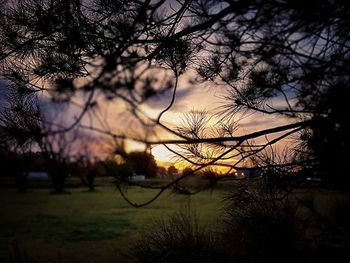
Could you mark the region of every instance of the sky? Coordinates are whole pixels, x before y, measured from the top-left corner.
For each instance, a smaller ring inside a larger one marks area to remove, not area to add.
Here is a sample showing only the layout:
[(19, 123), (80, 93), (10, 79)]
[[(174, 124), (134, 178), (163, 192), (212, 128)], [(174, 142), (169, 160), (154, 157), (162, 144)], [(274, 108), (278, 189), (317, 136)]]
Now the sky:
[[(180, 76), (174, 104), (161, 118), (161, 122), (170, 127), (180, 126), (183, 120), (185, 114), (191, 111), (206, 111), (211, 117), (208, 125), (215, 126), (219, 119), (216, 114), (225, 101), (224, 97), (227, 93), (227, 88), (222, 85), (214, 85), (207, 82), (200, 84), (193, 84), (192, 80), (196, 74), (194, 70), (188, 69), (186, 73)], [(110, 101), (105, 98), (104, 94), (97, 92), (94, 98), (98, 106), (88, 112), (83, 118), (81, 122), (84, 126), (92, 126), (115, 133), (120, 134), (127, 133), (128, 135), (139, 136), (142, 132), (139, 126), (128, 110), (128, 105), (119, 99)], [(82, 109), (78, 105), (83, 105), (88, 95), (78, 92), (71, 100), (72, 103), (63, 107), (54, 107), (53, 104), (47, 94), (40, 94), (40, 101), (43, 111), (52, 119), (57, 122), (64, 123), (68, 126), (78, 118)], [(285, 124), (288, 121), (285, 119), (259, 114), (250, 115), (241, 113), (235, 117), (240, 120), (239, 128), (236, 133), (240, 136), (251, 132)], [(147, 115), (156, 118), (162, 110), (168, 106), (172, 97), (172, 89), (150, 98), (141, 108)], [(156, 159), (161, 163), (168, 163), (174, 160), (174, 155), (163, 146), (159, 145), (152, 148), (152, 152)], [(145, 146), (133, 141), (128, 141), (126, 145), (127, 151), (138, 150), (143, 150)], [(174, 138), (172, 135), (164, 130), (157, 129), (157, 138), (166, 139)], [(0, 103), (5, 103), (4, 95), (6, 89), (4, 83), (0, 81)], [(176, 1), (170, 1), (168, 3), (176, 7)], [(281, 102), (277, 99), (273, 104), (278, 106)], [(101, 144), (105, 144), (105, 140), (101, 138)], [(85, 81), (80, 79), (80, 84), (82, 85)], [(96, 134), (96, 136), (101, 136), (101, 134)]]
[[(213, 85), (209, 82), (200, 84), (193, 84), (187, 74), (195, 74), (190, 71), (180, 78), (175, 101), (171, 109), (164, 114), (161, 119), (162, 123), (170, 127), (180, 126), (184, 118), (185, 114), (192, 110), (205, 111), (212, 117), (209, 122), (209, 126), (216, 126), (219, 116), (215, 115), (218, 111), (225, 101), (224, 97), (227, 93), (226, 87)], [(120, 100), (107, 101), (103, 94), (97, 93), (95, 98), (98, 103), (98, 107), (91, 112), (85, 115), (81, 123), (87, 126), (92, 125), (101, 129), (107, 129), (114, 133), (136, 134), (140, 132), (134, 118), (131, 115), (128, 110), (128, 106)], [(260, 114), (238, 114), (236, 118), (240, 120), (236, 135), (243, 135), (255, 131), (286, 124), (288, 120)], [(62, 106), (55, 106), (47, 95), (41, 94), (40, 104), (46, 115), (50, 115), (53, 120), (60, 123), (64, 122), (68, 125), (73, 122), (80, 115), (81, 109), (73, 104)], [(172, 89), (151, 98), (146, 104), (142, 106), (142, 110), (148, 115), (154, 118), (158, 116), (160, 112), (168, 106), (171, 100), (172, 94)], [(168, 166), (175, 162), (175, 156), (162, 145), (152, 147), (152, 152), (159, 165)], [(98, 133), (93, 134), (100, 139), (100, 147), (96, 147), (98, 139), (94, 142), (94, 151), (97, 151), (96, 155), (106, 156), (106, 138)], [(126, 146), (127, 151), (145, 150), (145, 145), (132, 141), (127, 141)], [(82, 94), (78, 92), (72, 99), (74, 103), (82, 105), (88, 94)], [(6, 89), (4, 81), (0, 82), (0, 103), (6, 102)], [(163, 130), (157, 128), (157, 136), (161, 139), (172, 139), (174, 136)], [(178, 169), (187, 165), (178, 162)], [(177, 150), (176, 146), (170, 146), (172, 149)], [(280, 102), (275, 101), (275, 106)]]

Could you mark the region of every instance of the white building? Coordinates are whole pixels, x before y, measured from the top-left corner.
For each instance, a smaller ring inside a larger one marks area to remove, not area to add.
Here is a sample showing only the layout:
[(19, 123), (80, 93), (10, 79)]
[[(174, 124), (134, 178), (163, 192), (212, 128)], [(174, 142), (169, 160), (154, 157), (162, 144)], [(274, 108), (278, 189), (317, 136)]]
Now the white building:
[(146, 175), (133, 175), (130, 179), (133, 181), (142, 181), (146, 179), (145, 176)]

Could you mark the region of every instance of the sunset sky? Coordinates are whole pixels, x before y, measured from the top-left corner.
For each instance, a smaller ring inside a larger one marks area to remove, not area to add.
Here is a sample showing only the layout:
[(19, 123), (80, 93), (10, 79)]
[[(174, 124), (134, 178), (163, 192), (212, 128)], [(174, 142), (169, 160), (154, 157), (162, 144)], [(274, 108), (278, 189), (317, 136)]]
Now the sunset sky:
[[(194, 72), (190, 71), (180, 77), (175, 102), (170, 110), (165, 113), (162, 117), (161, 122), (169, 127), (181, 126), (185, 114), (192, 110), (205, 111), (211, 116), (208, 122), (208, 127), (217, 125), (220, 116), (216, 114), (225, 101), (224, 97), (227, 93), (227, 87), (213, 84), (209, 82), (198, 84), (189, 81), (190, 76), (194, 76)], [(133, 134), (137, 136), (142, 136), (142, 132), (139, 125), (129, 111), (129, 107), (121, 100), (106, 100), (104, 94), (98, 94), (94, 97), (98, 103), (98, 107), (84, 116), (82, 124), (88, 126), (92, 126), (118, 134)], [(85, 95), (78, 93), (72, 99), (73, 104), (62, 106), (53, 104), (47, 94), (41, 94), (41, 104), (43, 111), (52, 118), (55, 122), (60, 123), (65, 122), (67, 126), (74, 121), (76, 117), (80, 115), (81, 109), (74, 104), (83, 105)], [(241, 135), (266, 128), (273, 127), (285, 124), (289, 120), (261, 114), (240, 113), (234, 118), (240, 122), (235, 135)], [(158, 94), (145, 103), (141, 108), (149, 117), (156, 118), (161, 111), (169, 105), (172, 95), (172, 89), (162, 94)], [(159, 164), (167, 166), (176, 160), (175, 155), (168, 150), (162, 145), (152, 146), (152, 152)], [(126, 148), (128, 151), (141, 150), (145, 150), (145, 145), (132, 141), (127, 141)], [(162, 129), (156, 129), (157, 139), (175, 139), (173, 135)], [(6, 86), (3, 81), (1, 85), (2, 95), (0, 98), (0, 103), (6, 95)], [(270, 103), (276, 107), (283, 104), (282, 100), (276, 100)], [(178, 163), (179, 168), (187, 165), (184, 163)], [(172, 149), (177, 150), (176, 146), (170, 146)], [(97, 152), (101, 151), (99, 147), (96, 147)], [(94, 134), (101, 136), (98, 132)], [(102, 144), (106, 143), (101, 139)], [(105, 154), (102, 150), (100, 154)]]
[[(208, 127), (215, 127), (219, 121), (220, 115), (216, 115), (223, 104), (228, 101), (223, 98), (227, 93), (227, 87), (223, 85), (214, 85), (208, 82), (199, 84), (189, 81), (190, 76), (194, 76), (194, 72), (190, 71), (180, 77), (175, 102), (171, 109), (162, 116), (161, 122), (169, 127), (174, 127), (181, 126), (185, 114), (193, 110), (202, 111), (206, 111), (210, 117), (208, 123)], [(95, 126), (105, 130), (107, 125), (111, 132), (117, 133), (136, 134), (136, 136), (141, 133), (139, 126), (134, 117), (129, 113), (127, 104), (120, 100), (106, 101), (103, 95), (96, 96), (99, 105), (93, 116), (86, 115), (83, 121), (87, 125), (91, 123)], [(255, 131), (285, 124), (289, 120), (263, 114), (238, 113), (234, 120), (240, 121), (236, 135), (243, 135)], [(141, 108), (149, 117), (156, 118), (160, 112), (168, 106), (171, 100), (172, 94), (172, 89), (162, 94), (158, 94), (145, 103)], [(152, 147), (152, 152), (159, 164), (164, 165), (174, 162), (174, 154), (169, 151), (162, 145)], [(128, 151), (141, 150), (145, 150), (145, 145), (132, 141), (128, 141), (126, 145)], [(162, 129), (156, 129), (157, 139), (175, 139), (173, 135)], [(276, 99), (268, 104), (277, 108), (284, 105), (282, 99)], [(68, 114), (72, 116), (79, 114), (80, 110), (71, 106)], [(177, 166), (185, 166), (183, 162)], [(176, 150), (176, 146), (169, 146)]]
[[(176, 94), (176, 99), (171, 109), (164, 114), (161, 119), (161, 123), (171, 128), (181, 126), (185, 114), (191, 111), (206, 111), (210, 117), (208, 121), (207, 125), (212, 128), (216, 126), (220, 120), (220, 116), (217, 115), (223, 103), (227, 103), (223, 97), (228, 94), (226, 85), (218, 85), (211, 82), (199, 83), (196, 79), (198, 76), (193, 67), (189, 68), (184, 74), (180, 76)], [(93, 109), (87, 112), (80, 123), (87, 127), (91, 126), (112, 133), (142, 138), (145, 133), (130, 112), (130, 106), (120, 99), (115, 98), (111, 100), (106, 99), (106, 94), (97, 91), (92, 100), (98, 104)], [(43, 112), (52, 120), (58, 124), (64, 124), (68, 127), (80, 114), (88, 95), (82, 92), (78, 92), (72, 97), (69, 105), (58, 106), (51, 102), (51, 97), (46, 93), (40, 93), (40, 101)], [(233, 118), (240, 123), (235, 135), (241, 135), (271, 127), (274, 127), (285, 124), (288, 120), (274, 116), (270, 116), (256, 113), (252, 115), (248, 112), (239, 113)], [(172, 88), (167, 91), (156, 95), (143, 104), (140, 109), (150, 117), (155, 118), (169, 105), (172, 95)], [(161, 163), (174, 162), (174, 154), (169, 151), (162, 145), (152, 147), (152, 152), (156, 159)], [(175, 139), (174, 135), (160, 128), (155, 128), (156, 135), (151, 136), (153, 140)], [(129, 151), (140, 150), (145, 150), (145, 145), (130, 140), (126, 142), (126, 149)], [(269, 102), (269, 105), (277, 108), (283, 105), (283, 100), (278, 98)], [(177, 1), (168, 1), (164, 6), (177, 8)], [(87, 79), (77, 79), (75, 84), (83, 85)], [(4, 83), (2, 83), (2, 90), (6, 89)], [(101, 146), (105, 143), (101, 138)], [(169, 146), (175, 150), (177, 146)], [(46, 85), (41, 82), (36, 85)], [(98, 136), (102, 136), (100, 133), (94, 133)], [(96, 74), (93, 70), (90, 75)], [(158, 74), (158, 72), (154, 72), (150, 74)], [(97, 148), (97, 156), (99, 151)]]

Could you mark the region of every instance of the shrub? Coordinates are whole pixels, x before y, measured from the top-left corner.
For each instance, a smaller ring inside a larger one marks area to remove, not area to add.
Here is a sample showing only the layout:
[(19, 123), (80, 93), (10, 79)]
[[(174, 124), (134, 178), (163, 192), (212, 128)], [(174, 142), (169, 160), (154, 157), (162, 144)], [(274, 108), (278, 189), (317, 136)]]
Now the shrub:
[(228, 194), (225, 200), (225, 210), (223, 218), (223, 229), (222, 236), (226, 244), (231, 244), (231, 252), (237, 262), (295, 262), (303, 258), (307, 247), (305, 232), (307, 222), (302, 215), (297, 213), (296, 207), (289, 202), (287, 198), (274, 187), (263, 182), (262, 184), (248, 187), (244, 185), (239, 191)]
[(134, 245), (130, 251), (130, 256), (134, 262), (166, 262), (170, 263), (175, 262), (223, 262), (224, 257), (220, 254), (220, 250), (216, 246), (217, 242), (216, 242), (213, 234), (209, 232), (205, 226), (199, 224), (199, 219), (197, 215), (188, 211), (184, 212), (183, 211), (173, 215), (168, 221), (162, 220), (152, 224), (149, 230), (145, 232), (140, 240)]

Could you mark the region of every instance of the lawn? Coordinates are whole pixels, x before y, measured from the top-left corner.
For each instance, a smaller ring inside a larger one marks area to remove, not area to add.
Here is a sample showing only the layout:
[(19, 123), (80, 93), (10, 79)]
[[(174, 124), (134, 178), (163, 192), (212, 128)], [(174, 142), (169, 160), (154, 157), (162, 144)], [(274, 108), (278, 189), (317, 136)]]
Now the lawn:
[[(144, 208), (132, 208), (111, 185), (100, 185), (95, 192), (87, 192), (85, 188), (79, 188), (69, 189), (70, 194), (54, 195), (49, 193), (50, 189), (31, 189), (25, 193), (19, 193), (13, 189), (1, 189), (0, 194), (1, 205), (0, 218), (0, 262), (9, 262), (9, 255), (17, 243), (22, 254), (26, 253), (37, 262), (88, 262), (125, 262), (125, 253), (129, 247), (151, 223), (162, 218), (166, 218), (174, 212), (185, 208), (189, 203), (192, 209), (199, 213), (203, 222), (215, 221), (222, 204), (221, 203), (223, 192), (219, 190), (212, 192), (203, 192), (192, 197), (175, 195), (170, 192), (165, 192), (158, 200)], [(148, 200), (155, 192), (135, 187), (129, 190), (128, 194), (131, 199), (137, 201)]]
[[(17, 254), (13, 252), (17, 244), (21, 255), (28, 254), (29, 260), (16, 262), (128, 262), (125, 254), (136, 239), (159, 219), (166, 219), (175, 212), (190, 206), (191, 211), (199, 213), (201, 222), (216, 226), (215, 222), (222, 211), (224, 190), (237, 187), (236, 183), (228, 182), (212, 192), (208, 191), (201, 192), (193, 196), (176, 195), (169, 191), (164, 193), (161, 197), (151, 204), (142, 208), (135, 208), (131, 206), (123, 199), (110, 182), (99, 182), (96, 192), (89, 192), (83, 187), (72, 187), (78, 183), (71, 180), (68, 194), (55, 195), (50, 193), (48, 186), (35, 189), (31, 188), (25, 193), (19, 193), (13, 188), (6, 188), (0, 189), (1, 208), (0, 213), (0, 262), (11, 262), (10, 255)], [(299, 189), (290, 198), (302, 199), (322, 215), (327, 217), (331, 225), (340, 227), (350, 220), (350, 196), (327, 190), (313, 189)], [(140, 202), (149, 200), (155, 193), (155, 191), (134, 187), (129, 189), (128, 195), (131, 200)], [(350, 234), (349, 229), (345, 227), (341, 232), (346, 237)]]

